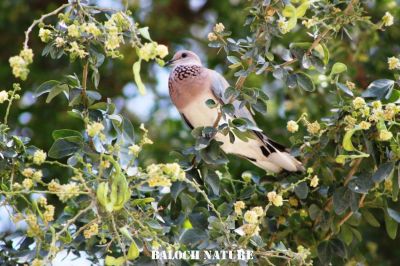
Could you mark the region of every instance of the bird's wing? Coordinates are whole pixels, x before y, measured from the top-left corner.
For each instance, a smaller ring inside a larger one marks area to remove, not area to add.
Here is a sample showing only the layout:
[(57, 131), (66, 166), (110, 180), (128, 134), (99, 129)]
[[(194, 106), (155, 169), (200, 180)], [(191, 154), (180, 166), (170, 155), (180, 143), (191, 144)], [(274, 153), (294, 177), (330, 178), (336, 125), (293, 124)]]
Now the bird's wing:
[[(217, 72), (213, 70), (209, 70), (210, 79), (211, 83), (211, 88), (212, 92), (217, 99), (222, 103), (226, 104), (230, 101), (225, 96), (225, 92), (226, 90), (229, 86), (229, 84), (224, 77)], [(232, 103), (235, 109), (235, 114), (234, 112), (235, 117), (240, 117), (249, 119), (252, 122), (256, 125), (255, 121), (252, 115), (246, 106), (240, 107), (240, 102), (236, 100)]]

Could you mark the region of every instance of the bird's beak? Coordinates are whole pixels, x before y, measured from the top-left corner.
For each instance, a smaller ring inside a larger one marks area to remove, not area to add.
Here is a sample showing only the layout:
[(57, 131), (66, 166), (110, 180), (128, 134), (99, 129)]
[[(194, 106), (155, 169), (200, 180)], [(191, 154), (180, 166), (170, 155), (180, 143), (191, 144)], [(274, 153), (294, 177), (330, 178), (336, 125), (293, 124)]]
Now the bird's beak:
[(172, 63), (176, 60), (170, 59), (172, 60), (167, 61), (164, 66), (168, 66), (172, 65)]

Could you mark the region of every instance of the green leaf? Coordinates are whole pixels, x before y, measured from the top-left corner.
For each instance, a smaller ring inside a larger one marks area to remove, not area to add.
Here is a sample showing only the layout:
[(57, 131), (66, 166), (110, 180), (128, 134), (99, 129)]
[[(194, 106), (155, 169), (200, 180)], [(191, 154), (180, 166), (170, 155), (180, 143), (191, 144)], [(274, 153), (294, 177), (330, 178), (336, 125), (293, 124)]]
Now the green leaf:
[(292, 17), (297, 18), (296, 12), (296, 8), (293, 5), (289, 4), (290, 5), (286, 5), (285, 7), (282, 11), (282, 15), (286, 17), (292, 18), (294, 18)]
[(207, 99), (205, 103), (206, 103), (207, 107), (211, 109), (216, 107), (218, 106), (216, 102), (212, 99)]
[(107, 255), (105, 259), (105, 265), (108, 266), (123, 266), (125, 262), (125, 258), (123, 256), (116, 258), (112, 256)]
[(353, 130), (349, 130), (345, 133), (342, 144), (344, 149), (347, 151), (354, 151), (356, 150), (353, 145), (351, 139), (353, 135), (358, 129), (351, 129)]
[(142, 81), (140, 74), (141, 64), (141, 59), (133, 64), (133, 73), (135, 82), (138, 88), (139, 93), (142, 95), (143, 95), (146, 93), (146, 89), (145, 86)]
[(372, 82), (362, 94), (361, 96), (365, 98), (376, 98), (380, 100), (386, 99), (390, 99), (393, 89), (395, 83), (394, 80), (384, 79), (379, 79), (381, 80), (376, 80)]
[(132, 242), (129, 249), (127, 253), (127, 259), (130, 260), (134, 260), (139, 257), (140, 252), (135, 242), (136, 241), (132, 241)]
[(53, 88), (61, 83), (62, 82), (54, 80), (50, 80), (41, 84), (35, 91), (35, 97), (38, 97), (45, 93), (46, 93), (50, 92)]
[(369, 224), (374, 227), (380, 227), (380, 224), (378, 220), (374, 217), (372, 213), (366, 210), (363, 210), (362, 213), (362, 215), (364, 218), (368, 223)]
[(393, 171), (394, 167), (394, 163), (390, 162), (387, 162), (380, 165), (377, 170), (372, 176), (372, 178), (375, 183), (379, 183), (389, 177)]
[(296, 14), (298, 18), (299, 18), (303, 17), (310, 6), (310, 5), (309, 1), (307, 1), (303, 3), (298, 7), (296, 9)]
[(374, 183), (371, 178), (371, 177), (365, 174), (359, 177), (354, 177), (348, 184), (349, 189), (356, 193), (360, 193), (363, 194), (367, 193), (374, 185)]
[(59, 84), (55, 86), (50, 90), (50, 91), (47, 98), (46, 99), (46, 103), (50, 103), (52, 99), (64, 91), (67, 91), (69, 88), (67, 84)]
[(398, 223), (400, 223), (400, 213), (397, 211), (390, 208), (387, 208), (388, 215), (394, 220)]
[(341, 238), (344, 242), (346, 245), (350, 245), (353, 239), (353, 234), (349, 226), (345, 224), (341, 227), (340, 232)]
[(219, 177), (215, 172), (209, 172), (205, 177), (205, 182), (210, 186), (212, 190), (215, 195), (219, 195), (220, 186), (220, 182)]
[(385, 226), (387, 234), (388, 234), (391, 239), (395, 239), (397, 235), (398, 224), (395, 220), (390, 217), (387, 211), (385, 211), (384, 219), (385, 221)]
[(304, 90), (305, 91), (311, 92), (315, 90), (315, 86), (310, 76), (302, 72), (298, 72), (297, 74), (296, 72), (297, 82), (298, 86)]
[(337, 88), (338, 88), (344, 92), (346, 94), (352, 97), (354, 96), (353, 92), (344, 84), (337, 82), (336, 84)]
[(348, 189), (344, 187), (340, 187), (334, 192), (333, 197), (333, 205), (335, 213), (339, 215), (343, 213), (350, 205), (351, 201), (351, 191)]
[(49, 151), (48, 155), (52, 158), (59, 159), (73, 154), (78, 151), (82, 149), (83, 145), (82, 142), (82, 138), (76, 136), (72, 136), (70, 137), (60, 138), (55, 141)]
[(331, 71), (330, 76), (336, 75), (341, 73), (347, 71), (347, 67), (344, 63), (338, 62), (334, 64)]
[(318, 253), (318, 257), (322, 264), (325, 265), (332, 263), (333, 258), (346, 258), (347, 254), (346, 249), (343, 243), (343, 242), (338, 239), (332, 239), (334, 240), (324, 241), (319, 244), (317, 249)]
[(59, 130), (55, 130), (52, 132), (52, 136), (54, 140), (56, 140), (62, 138), (74, 136), (83, 139), (83, 137), (81, 133), (75, 130), (67, 129), (61, 129)]
[(309, 191), (309, 186), (308, 188), (307, 182), (304, 181), (297, 185), (294, 189), (294, 191), (296, 195), (299, 199), (306, 199)]
[(194, 228), (184, 231), (180, 238), (180, 243), (187, 245), (191, 247), (194, 247), (208, 240), (208, 236), (205, 230)]
[(143, 28), (139, 28), (138, 30), (141, 36), (150, 41), (152, 41), (149, 33), (149, 27), (141, 27)]
[(297, 24), (297, 17), (295, 16), (293, 17), (292, 17), (288, 20), (287, 24), (287, 28), (289, 31), (293, 29)]

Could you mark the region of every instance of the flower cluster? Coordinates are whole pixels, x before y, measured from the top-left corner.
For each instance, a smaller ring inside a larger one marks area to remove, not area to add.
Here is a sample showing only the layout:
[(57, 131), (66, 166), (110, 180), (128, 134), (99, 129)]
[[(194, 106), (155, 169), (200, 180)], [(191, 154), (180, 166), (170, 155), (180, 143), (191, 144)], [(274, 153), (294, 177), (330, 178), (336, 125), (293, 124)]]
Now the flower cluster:
[(225, 28), (225, 26), (221, 23), (217, 23), (213, 28), (213, 32), (208, 33), (208, 39), (210, 42), (215, 41), (217, 40), (219, 35), (224, 32)]
[(29, 69), (28, 67), (33, 61), (33, 52), (30, 48), (26, 48), (21, 51), (19, 55), (11, 57), (9, 60), (9, 63), (12, 69), (12, 72), (14, 76), (21, 79), (22, 80), (26, 80), (27, 77), (29, 73)]
[(91, 224), (88, 228), (84, 230), (83, 234), (86, 239), (88, 239), (92, 237), (93, 236), (97, 235), (99, 230), (99, 227), (97, 223), (92, 223), (94, 224)]
[(158, 44), (155, 42), (148, 42), (150, 43), (145, 43), (139, 50), (138, 54), (140, 58), (147, 62), (148, 61), (152, 59), (156, 59), (156, 57), (158, 57), (162, 59), (166, 56), (168, 55), (168, 48), (164, 45)]
[(172, 185), (171, 180), (172, 182), (182, 180), (186, 179), (185, 178), (185, 173), (177, 163), (171, 163), (169, 164), (155, 164), (149, 165), (146, 169), (148, 177), (147, 181), (150, 187), (154, 187), (158, 186), (163, 187), (169, 187)]
[(45, 162), (47, 155), (43, 150), (39, 150), (35, 151), (35, 152), (33, 156), (33, 163), (37, 165), (40, 165)]
[(48, 189), (50, 192), (54, 192), (59, 198), (62, 202), (66, 202), (66, 201), (79, 195), (80, 191), (80, 189), (79, 185), (73, 182), (67, 183), (69, 184), (64, 184), (62, 185), (57, 182), (53, 179), (48, 185)]
[(269, 201), (270, 202), (274, 205), (278, 207), (282, 206), (283, 204), (283, 199), (282, 195), (277, 194), (275, 191), (272, 191), (267, 193), (267, 197)]

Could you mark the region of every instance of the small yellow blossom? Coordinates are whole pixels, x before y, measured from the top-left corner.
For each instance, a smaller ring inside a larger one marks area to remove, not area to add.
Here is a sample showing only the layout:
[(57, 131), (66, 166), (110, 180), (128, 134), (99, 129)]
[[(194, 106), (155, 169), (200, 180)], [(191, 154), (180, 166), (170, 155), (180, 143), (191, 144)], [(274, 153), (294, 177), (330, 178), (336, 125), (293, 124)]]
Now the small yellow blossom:
[(41, 41), (46, 43), (50, 41), (51, 35), (51, 31), (47, 29), (41, 28), (40, 28), (39, 32), (39, 36), (41, 40)]
[(58, 192), (60, 189), (61, 185), (57, 182), (54, 180), (53, 180), (46, 186), (48, 186), (48, 190), (51, 192)]
[(288, 21), (287, 23), (286, 18), (282, 17), (277, 21), (278, 27), (278, 28), (282, 34), (285, 34), (289, 32)]
[(320, 123), (319, 125), (318, 121), (316, 121), (312, 123), (308, 123), (307, 127), (307, 131), (311, 134), (315, 134), (314, 135), (318, 134), (321, 128), (320, 127)]
[(13, 74), (14, 76), (23, 79), (21, 80), (25, 80), (27, 77), (29, 73), (28, 64), (28, 62), (24, 60), (25, 59), (20, 56), (14, 56), (10, 58), (9, 59), (9, 63), (12, 69)]
[(32, 179), (36, 182), (42, 181), (41, 180), (43, 176), (43, 174), (41, 170), (38, 170), (37, 172), (36, 170), (32, 176)]
[(252, 224), (256, 224), (258, 221), (258, 216), (256, 212), (252, 210), (248, 210), (250, 211), (246, 211), (244, 215), (244, 220), (248, 223)]
[(244, 181), (247, 182), (251, 182), (252, 178), (252, 176), (251, 172), (247, 171), (243, 172), (241, 176)]
[(43, 266), (45, 265), (43, 261), (44, 260), (41, 260), (37, 258), (33, 260), (31, 264), (31, 266)]
[(253, 210), (257, 215), (258, 216), (262, 216), (264, 212), (263, 208), (259, 206), (252, 208), (252, 212)]
[(75, 59), (77, 57), (81, 58), (81, 59), (86, 57), (88, 54), (84, 49), (83, 50), (75, 40), (74, 42), (70, 43), (70, 47), (71, 46), (68, 50), (70, 52), (71, 58)]
[(310, 182), (310, 186), (314, 188), (318, 186), (319, 182), (319, 179), (317, 175), (314, 175)]
[(44, 196), (40, 196), (37, 201), (40, 206), (45, 207), (47, 204), (47, 200)]
[(298, 201), (295, 197), (290, 197), (289, 200), (289, 204), (294, 207), (297, 207), (299, 202)]
[(164, 45), (158, 44), (156, 48), (156, 52), (157, 54), (161, 59), (168, 55), (168, 47)]
[(352, 101), (353, 107), (357, 110), (363, 108), (366, 104), (365, 100), (363, 100), (365, 99), (361, 97), (357, 97)]
[(246, 208), (245, 207), (245, 203), (242, 201), (238, 201), (234, 203), (234, 210), (236, 214), (241, 215), (242, 213), (242, 209)]
[(269, 201), (273, 203), (272, 204), (278, 207), (283, 205), (283, 199), (281, 195), (276, 194), (276, 192), (274, 191), (270, 192), (267, 195)]
[(387, 27), (393, 25), (394, 23), (394, 17), (388, 12), (386, 12), (384, 16), (382, 18), (383, 25)]
[(20, 56), (28, 63), (26, 64), (31, 64), (33, 61), (33, 57), (34, 55), (32, 49), (27, 48), (23, 49), (20, 53)]
[(97, 223), (93, 223), (90, 227), (85, 230), (84, 231), (83, 233), (85, 238), (88, 239), (98, 234), (98, 231), (99, 227)]
[(59, 48), (63, 47), (65, 44), (65, 40), (61, 37), (57, 37), (55, 40), (56, 47)]
[(213, 29), (216, 33), (220, 33), (224, 31), (225, 30), (225, 26), (221, 23), (217, 23), (214, 27)]
[(374, 110), (375, 109), (379, 109), (377, 110), (382, 109), (382, 105), (381, 101), (377, 100), (379, 101), (375, 101), (371, 103), (371, 104)]
[(72, 183), (72, 182), (67, 184), (61, 185), (59, 185), (57, 193), (57, 195), (62, 202), (66, 202), (66, 201), (79, 195), (79, 191), (80, 191), (79, 187), (76, 183)]
[(1, 104), (8, 100), (8, 95), (7, 91), (3, 90), (1, 91), (0, 92), (0, 104)]
[(154, 59), (157, 55), (157, 50), (156, 52), (157, 47), (157, 43), (153, 42), (149, 43), (147, 43), (142, 46), (139, 51), (139, 57), (143, 59), (143, 60), (147, 62), (148, 61), (151, 59)]
[(244, 224), (242, 227), (244, 233), (248, 236), (253, 236), (258, 234), (260, 230), (259, 226), (255, 224)]
[[(108, 161), (104, 161), (104, 160), (100, 162), (100, 167), (104, 169), (108, 169), (110, 166), (110, 162)], [(80, 180), (78, 179), (77, 179), (75, 180)]]
[(33, 156), (33, 163), (39, 165), (40, 165), (45, 161), (47, 156), (45, 152), (42, 150), (39, 150), (35, 151), (35, 152)]
[(287, 122), (287, 130), (292, 133), (297, 132), (299, 128), (299, 126), (297, 122), (292, 120), (291, 120)]
[(162, 170), (164, 174), (168, 175), (171, 179), (173, 181), (180, 180), (184, 180), (185, 178), (185, 173), (182, 169), (179, 164), (175, 163), (167, 163), (169, 164), (160, 165), (160, 169)]
[(371, 123), (370, 123), (366, 121), (363, 121), (359, 123), (359, 127), (364, 130), (368, 130), (371, 126)]
[(28, 178), (25, 178), (22, 183), (22, 187), (23, 186), (25, 190), (29, 190), (33, 187), (33, 183), (32, 179)]
[(68, 29), (68, 36), (73, 37), (71, 38), (76, 38), (80, 37), (80, 33), (79, 28), (77, 25), (73, 24), (72, 23), (69, 27), (68, 25), (67, 31)]
[(128, 153), (137, 157), (140, 151), (141, 151), (141, 147), (135, 144), (132, 145), (128, 147), (129, 152)]
[(88, 24), (84, 24), (83, 28), (85, 32), (90, 34), (94, 36), (94, 37), (98, 37), (101, 33), (100, 29), (97, 27), (95, 23), (86, 23)]
[(210, 42), (215, 41), (219, 38), (217, 36), (215, 33), (211, 32), (207, 35), (207, 37)]
[(55, 207), (52, 205), (47, 205), (45, 208), (45, 212), (43, 213), (43, 217), (45, 222), (50, 222), (54, 220), (54, 215)]
[(94, 122), (87, 125), (87, 129), (86, 130), (88, 134), (90, 137), (94, 137), (100, 133), (104, 128), (103, 124), (99, 122)]
[(149, 145), (153, 144), (153, 141), (147, 137), (145, 137), (141, 140), (141, 144), (144, 145), (149, 144)]
[(386, 130), (381, 130), (379, 133), (379, 139), (382, 141), (386, 141), (390, 140), (393, 136), (393, 135), (390, 131)]
[(26, 168), (22, 171), (22, 175), (29, 178), (32, 177), (35, 171), (33, 168)]
[(313, 18), (305, 20), (302, 21), (302, 24), (308, 29), (317, 24), (317, 22), (318, 22), (316, 18), (313, 17)]
[(128, 30), (131, 24), (130, 22), (122, 12), (116, 12), (118, 13), (114, 13), (111, 17), (110, 20), (114, 22), (115, 24), (119, 29), (120, 30)]
[(389, 57), (387, 63), (388, 61), (388, 66), (389, 70), (400, 69), (400, 59), (396, 57)]
[(298, 255), (300, 256), (303, 261), (304, 261), (311, 255), (311, 251), (310, 250), (305, 248), (301, 245), (300, 244), (297, 248)]

